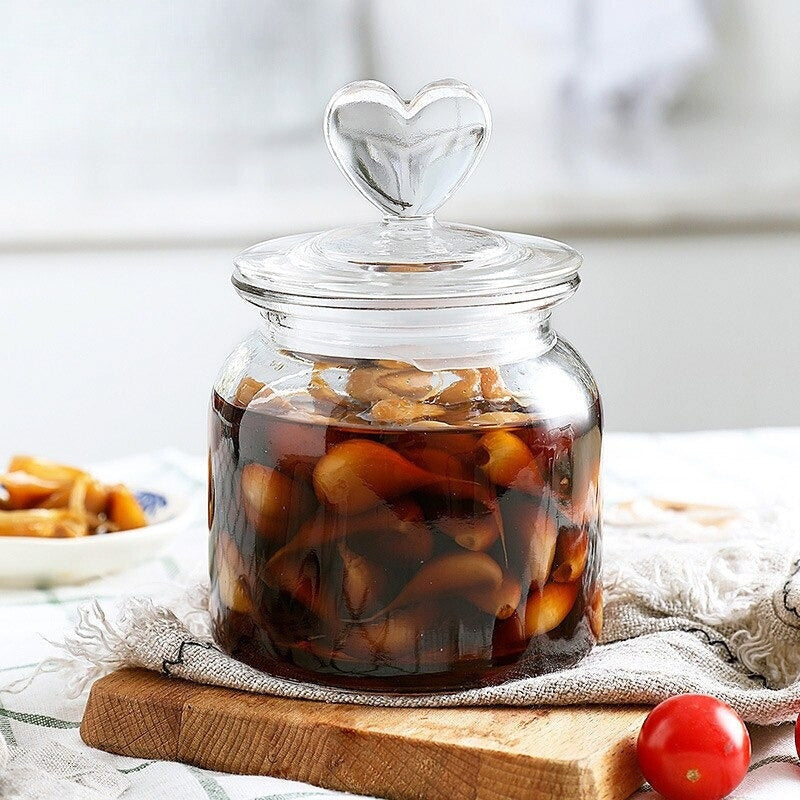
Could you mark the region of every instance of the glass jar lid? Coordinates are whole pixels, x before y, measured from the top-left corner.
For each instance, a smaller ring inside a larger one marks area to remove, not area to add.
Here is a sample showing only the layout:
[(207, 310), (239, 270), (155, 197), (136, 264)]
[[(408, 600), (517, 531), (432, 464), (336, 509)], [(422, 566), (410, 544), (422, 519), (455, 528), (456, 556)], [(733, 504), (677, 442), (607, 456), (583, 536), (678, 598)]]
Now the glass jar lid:
[(450, 79), (427, 84), (411, 101), (404, 101), (390, 87), (375, 81), (359, 81), (343, 87), (332, 98), (325, 113), (324, 135), (334, 160), (350, 183), (384, 214), (382, 222), (269, 240), (243, 251), (234, 261), (233, 284), (244, 298), (264, 308), (287, 303), (337, 308), (391, 309), (454, 308), (525, 302), (545, 307), (569, 296), (577, 286), (581, 255), (565, 244), (534, 236), (502, 232), (438, 221), (434, 214), (471, 174), (487, 145), (491, 128), (491, 114), (482, 96), (466, 84)]

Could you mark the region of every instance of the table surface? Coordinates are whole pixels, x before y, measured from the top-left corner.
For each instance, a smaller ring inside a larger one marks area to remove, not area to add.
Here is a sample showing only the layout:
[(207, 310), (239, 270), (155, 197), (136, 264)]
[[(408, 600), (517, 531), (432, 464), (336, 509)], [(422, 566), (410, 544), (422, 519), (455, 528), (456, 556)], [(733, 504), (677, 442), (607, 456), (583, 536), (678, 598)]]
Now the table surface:
[[(607, 434), (604, 455), (605, 502), (613, 503), (644, 496), (749, 507), (795, 499), (800, 473), (800, 428), (667, 434)], [(0, 590), (0, 629), (4, 633), (0, 656), (0, 687), (32, 674), (38, 662), (57, 653), (50, 641), (61, 639), (74, 623), (81, 605), (95, 598), (104, 604), (131, 593), (157, 595), (174, 591), (176, 584), (189, 584), (201, 578), (205, 571), (206, 547), (204, 463), (175, 452), (167, 451), (153, 455), (134, 457), (114, 465), (114, 471), (125, 470), (138, 481), (147, 480), (166, 489), (189, 492), (194, 496), (194, 520), (157, 560), (82, 586), (24, 591)], [(48, 739), (101, 760), (131, 781), (124, 800), (155, 800), (179, 797), (218, 800), (310, 800), (346, 796), (275, 778), (225, 775), (169, 762), (147, 762), (92, 751), (81, 742), (78, 730), (87, 695), (67, 698), (63, 674), (40, 674), (21, 692), (0, 691), (0, 731), (11, 746), (35, 747)], [(792, 725), (750, 729), (754, 748), (752, 771), (734, 795), (738, 800), (779, 797), (783, 800), (800, 800), (800, 762), (795, 751)], [(636, 797), (658, 798), (653, 792), (638, 792)]]

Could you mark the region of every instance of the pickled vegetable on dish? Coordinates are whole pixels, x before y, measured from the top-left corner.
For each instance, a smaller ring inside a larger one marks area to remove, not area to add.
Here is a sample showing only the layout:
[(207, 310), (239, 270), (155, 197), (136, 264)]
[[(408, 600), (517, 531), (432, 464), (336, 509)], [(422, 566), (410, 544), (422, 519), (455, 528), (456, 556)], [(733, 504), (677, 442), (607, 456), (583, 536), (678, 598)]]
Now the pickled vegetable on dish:
[(130, 530), (147, 526), (147, 519), (138, 501), (131, 491), (122, 485), (116, 485), (109, 490), (106, 511), (108, 519), (119, 530)]
[(51, 461), (18, 454), (11, 459), (6, 473), (0, 475), (0, 535), (46, 538), (69, 538), (141, 528), (148, 524), (145, 514), (135, 495), (122, 484), (108, 486), (81, 469)]
[(65, 509), (28, 509), (16, 511), (0, 511), (0, 535), (7, 536), (23, 536), (43, 538), (73, 538), (87, 535), (89, 531), (85, 520), (79, 515)]
[(15, 470), (7, 473), (0, 478), (6, 496), (2, 506), (8, 510), (18, 510), (34, 508), (43, 503), (61, 487), (62, 483), (58, 481), (46, 480), (25, 472)]

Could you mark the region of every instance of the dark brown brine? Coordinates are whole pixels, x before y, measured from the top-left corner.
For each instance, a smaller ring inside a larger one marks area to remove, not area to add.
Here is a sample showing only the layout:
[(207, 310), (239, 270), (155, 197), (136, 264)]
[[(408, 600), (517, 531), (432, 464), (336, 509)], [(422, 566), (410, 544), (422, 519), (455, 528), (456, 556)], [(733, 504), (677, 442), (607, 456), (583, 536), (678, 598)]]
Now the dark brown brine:
[[(292, 405), (250, 378), (241, 382), (232, 403), (215, 394), (212, 401), (209, 503), (213, 622), (218, 643), (236, 658), (276, 676), (357, 690), (392, 692), (444, 691), (497, 683), (571, 666), (589, 651), (602, 626), (599, 509), (600, 410), (598, 401), (579, 418), (547, 418), (504, 397), (493, 398), (484, 376), (468, 370), (447, 386), (428, 387), (412, 373), (379, 365), (348, 380), (349, 396), (369, 411), (357, 415), (324, 381), (312, 379), (306, 405)], [(483, 407), (468, 404), (469, 413), (461, 420), (436, 409), (458, 409), (464, 396), (480, 391), (483, 378)]]

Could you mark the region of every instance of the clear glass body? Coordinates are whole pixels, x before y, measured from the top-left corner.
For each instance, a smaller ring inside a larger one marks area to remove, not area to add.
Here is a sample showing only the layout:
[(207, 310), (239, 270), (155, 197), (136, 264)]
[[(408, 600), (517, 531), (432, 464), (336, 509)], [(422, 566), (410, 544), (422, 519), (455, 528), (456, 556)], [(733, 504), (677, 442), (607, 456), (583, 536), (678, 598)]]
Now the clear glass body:
[[(602, 409), (594, 379), (576, 351), (551, 331), (548, 311), (496, 313), (482, 329), (481, 348), (450, 338), (454, 357), (448, 358), (447, 325), (411, 335), (411, 347), (371, 345), (370, 326), (353, 319), (332, 323), (339, 338), (353, 341), (347, 356), (316, 355), (336, 336), (276, 313), (232, 353), (215, 383), (210, 413), (209, 512), (213, 623), (218, 644), (237, 658), (277, 676), (363, 691), (400, 692), (444, 691), (497, 683), (569, 666), (588, 653), (601, 628), (599, 481)], [(414, 342), (425, 342), (435, 357), (413, 358)], [(482, 353), (465, 361), (462, 352)]]

